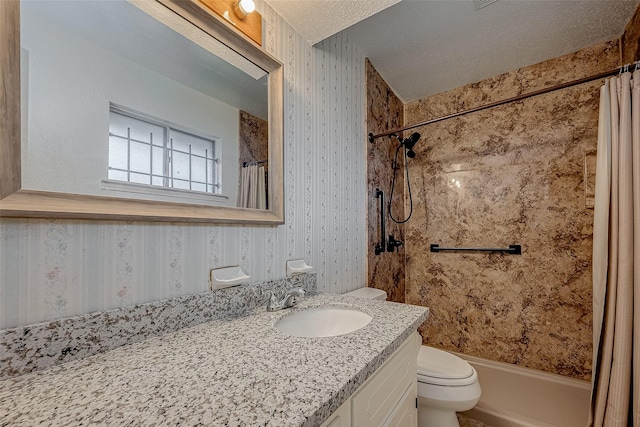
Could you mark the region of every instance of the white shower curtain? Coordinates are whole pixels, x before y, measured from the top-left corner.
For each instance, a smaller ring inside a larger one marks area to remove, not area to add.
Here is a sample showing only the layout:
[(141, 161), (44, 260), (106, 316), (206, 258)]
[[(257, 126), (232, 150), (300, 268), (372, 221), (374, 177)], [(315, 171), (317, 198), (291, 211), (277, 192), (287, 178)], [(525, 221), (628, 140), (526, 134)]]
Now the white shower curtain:
[(238, 194), (238, 201), (237, 206), (241, 207), (257, 209), (266, 209), (266, 185), (265, 168), (254, 164), (241, 167), (240, 186)]
[(635, 71), (632, 78), (631, 73), (623, 73), (606, 81), (600, 92), (600, 109), (597, 156), (593, 244), (593, 306), (594, 342), (592, 396), (589, 425), (612, 427), (640, 426), (640, 143), (640, 71)]

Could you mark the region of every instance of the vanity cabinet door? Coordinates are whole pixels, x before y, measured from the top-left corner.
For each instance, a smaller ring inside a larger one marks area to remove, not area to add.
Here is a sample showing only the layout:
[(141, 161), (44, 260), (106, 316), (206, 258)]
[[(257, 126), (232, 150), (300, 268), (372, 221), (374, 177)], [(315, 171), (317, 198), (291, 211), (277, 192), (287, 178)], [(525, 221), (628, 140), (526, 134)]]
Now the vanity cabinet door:
[(417, 402), (417, 384), (413, 383), (409, 388), (404, 395), (392, 414), (383, 426), (386, 427), (418, 427), (417, 418), (417, 410), (416, 406)]
[[(352, 397), (352, 427), (361, 427), (383, 426), (387, 423), (398, 404), (412, 387), (416, 388), (417, 376), (417, 355), (421, 344), (421, 340), (418, 334), (414, 333), (411, 337), (406, 340), (401, 346), (367, 381)], [(417, 416), (414, 398), (413, 410)]]
[(335, 412), (323, 423), (321, 427), (351, 427), (351, 400), (349, 399)]

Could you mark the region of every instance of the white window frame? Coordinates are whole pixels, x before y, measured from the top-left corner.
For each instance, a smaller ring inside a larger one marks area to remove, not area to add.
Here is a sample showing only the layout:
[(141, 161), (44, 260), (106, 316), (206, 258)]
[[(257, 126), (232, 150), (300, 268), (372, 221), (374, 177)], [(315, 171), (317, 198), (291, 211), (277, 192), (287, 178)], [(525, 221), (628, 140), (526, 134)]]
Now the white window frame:
[[(102, 189), (148, 194), (152, 195), (176, 197), (195, 200), (209, 200), (213, 198), (223, 203), (227, 201), (228, 197), (222, 195), (220, 147), (222, 145), (219, 137), (204, 134), (174, 123), (145, 114), (110, 102), (109, 112), (166, 129), (163, 144), (164, 160), (162, 175), (156, 175), (152, 169), (149, 174), (141, 173), (149, 176), (151, 181), (153, 176), (162, 178), (164, 185), (142, 183), (111, 179), (103, 180)], [(175, 151), (171, 147), (171, 130), (212, 142), (212, 155), (204, 157), (186, 152), (176, 151), (188, 155), (191, 170), (191, 158), (196, 157), (214, 162), (214, 171), (211, 182), (202, 182), (173, 177), (171, 171), (170, 152)], [(203, 191), (179, 188), (171, 186), (174, 180), (188, 182), (190, 187), (194, 183), (204, 184), (207, 189), (211, 187), (213, 191)], [(139, 173), (131, 170), (131, 168), (125, 169), (114, 168), (107, 164), (107, 172), (115, 170), (127, 173)], [(129, 135), (112, 135), (109, 130), (109, 137), (114, 136), (130, 140)], [(141, 143), (150, 144), (149, 142), (134, 140)]]

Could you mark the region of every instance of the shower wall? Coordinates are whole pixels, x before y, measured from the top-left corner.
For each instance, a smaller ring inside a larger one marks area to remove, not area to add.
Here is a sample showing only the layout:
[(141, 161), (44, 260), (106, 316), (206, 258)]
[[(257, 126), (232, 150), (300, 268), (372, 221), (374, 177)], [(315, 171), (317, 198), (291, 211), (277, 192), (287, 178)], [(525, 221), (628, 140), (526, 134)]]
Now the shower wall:
[[(268, 122), (265, 120), (244, 111), (240, 110), (239, 115), (239, 138), (238, 142), (239, 162), (239, 168), (246, 162), (254, 162), (268, 159)], [(263, 165), (268, 169), (268, 162)]]
[(629, 21), (621, 38), (622, 59), (621, 64), (628, 64), (636, 61), (640, 59), (640, 5), (634, 15)]
[[(384, 252), (376, 256), (374, 252), (376, 244), (382, 240), (380, 233), (380, 200), (375, 197), (377, 187), (384, 192), (386, 205), (389, 199), (393, 174), (392, 163), (398, 142), (395, 138), (384, 137), (376, 139), (373, 144), (367, 142), (368, 215), (368, 286), (387, 291), (389, 301), (404, 302), (405, 296), (405, 281), (404, 258), (405, 252), (402, 246), (396, 252)], [(376, 134), (403, 126), (403, 104), (373, 67), (366, 59), (366, 94), (367, 116), (367, 133)], [(400, 168), (397, 172), (396, 186), (392, 209), (395, 218), (404, 218), (404, 169)], [(386, 235), (393, 235), (395, 239), (404, 241), (403, 227), (391, 222), (386, 211)]]
[[(406, 259), (406, 303), (431, 307), (430, 319), (421, 328), (424, 343), (463, 353), (581, 379), (589, 379), (591, 374), (592, 332), (591, 260), (592, 242), (592, 214), (585, 193), (585, 175), (594, 176), (591, 168), (585, 172), (585, 160), (591, 158), (596, 147), (600, 80), (418, 128), (424, 139), (409, 167), (416, 207), (413, 218), (405, 225)], [(619, 44), (616, 40), (406, 104), (405, 123), (410, 124), (449, 114), (615, 68), (620, 60)], [(510, 244), (522, 244), (522, 256), (491, 253), (430, 253), (429, 246), (433, 242), (443, 246), (504, 247)]]

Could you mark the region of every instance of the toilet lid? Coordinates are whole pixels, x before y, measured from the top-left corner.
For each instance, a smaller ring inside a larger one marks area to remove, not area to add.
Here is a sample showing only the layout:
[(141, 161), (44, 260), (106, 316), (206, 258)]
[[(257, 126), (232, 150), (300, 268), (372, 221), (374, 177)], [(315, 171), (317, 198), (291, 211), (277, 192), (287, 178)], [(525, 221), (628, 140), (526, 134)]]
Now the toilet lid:
[(467, 378), (471, 377), (475, 373), (470, 364), (464, 360), (452, 354), (445, 351), (422, 345), (419, 351), (417, 362), (417, 371), (419, 376), (451, 380)]
[(386, 300), (388, 294), (383, 290), (378, 289), (369, 287), (362, 287), (350, 292), (345, 293), (345, 295), (369, 299)]

